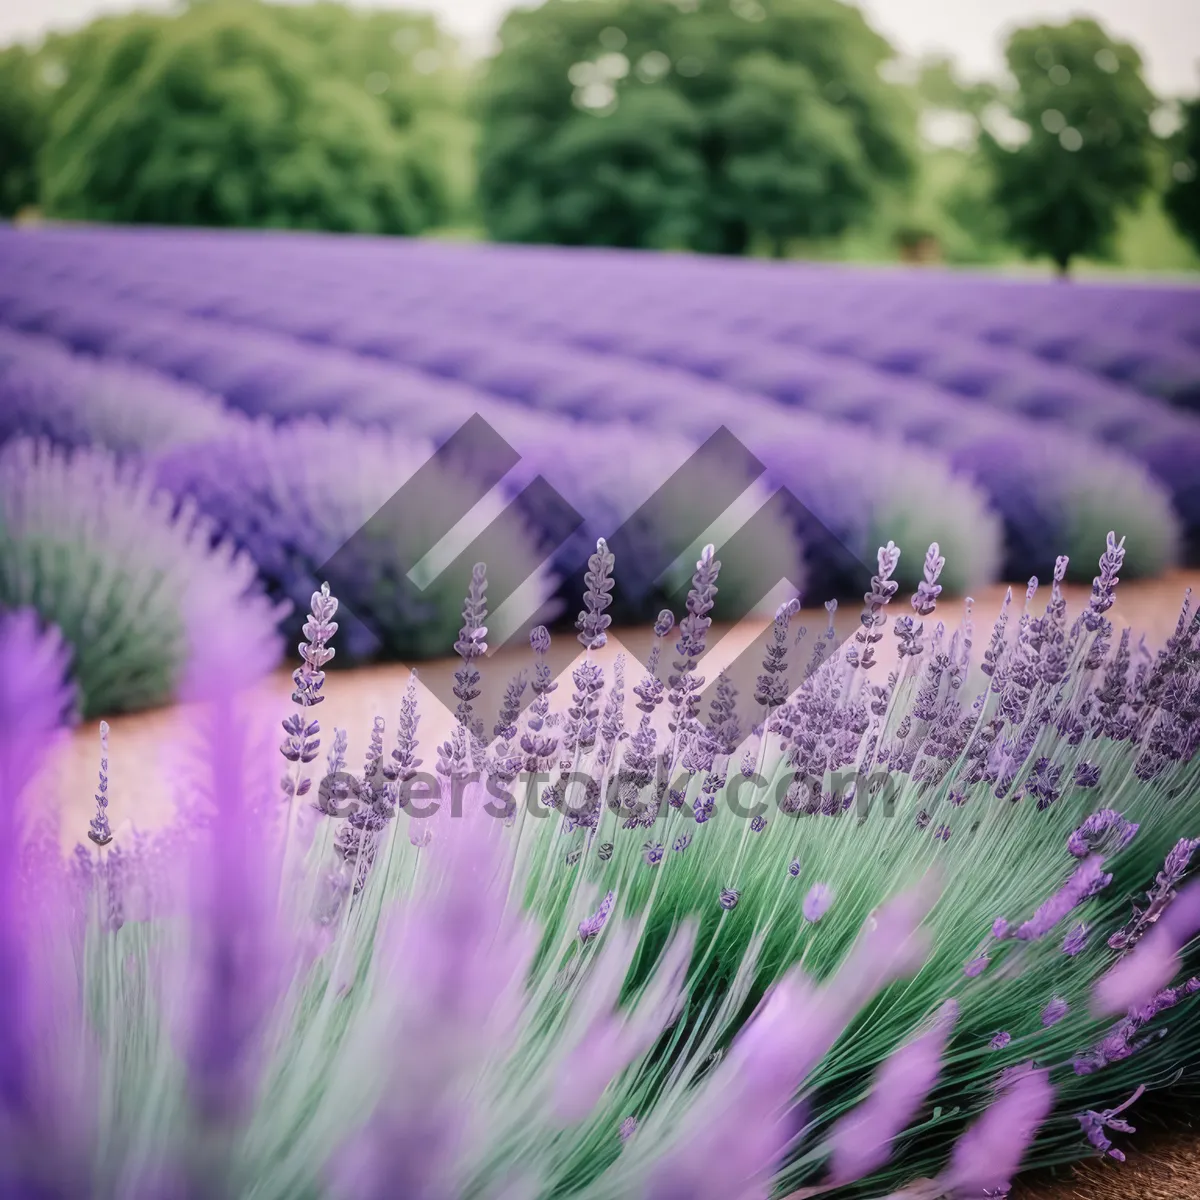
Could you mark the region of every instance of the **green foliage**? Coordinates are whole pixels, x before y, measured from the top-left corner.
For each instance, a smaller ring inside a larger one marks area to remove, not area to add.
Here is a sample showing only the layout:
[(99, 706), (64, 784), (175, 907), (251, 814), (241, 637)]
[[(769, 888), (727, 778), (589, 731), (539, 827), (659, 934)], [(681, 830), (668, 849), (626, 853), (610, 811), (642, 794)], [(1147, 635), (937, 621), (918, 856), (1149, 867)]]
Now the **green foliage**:
[(323, 0), (314, 4), (272, 4), (267, 10), (279, 26), (311, 46), (323, 76), (339, 78), (372, 96), (385, 111), (392, 128), (404, 136), (413, 188), (425, 209), (424, 225), (442, 224), (464, 214), (471, 189), (472, 127), (463, 110), (467, 83), (465, 71), (460, 67), (458, 46), (430, 14), (397, 10), (358, 10)]
[(1183, 106), (1183, 125), (1172, 145), (1171, 180), (1164, 198), (1164, 207), (1179, 231), (1200, 251), (1200, 97)]
[(913, 173), (913, 113), (902, 92), (880, 79), (878, 69), (892, 52), (856, 10), (832, 0), (743, 0), (733, 5), (707, 0), (685, 5), (651, 0), (551, 0), (539, 8), (512, 12), (501, 29), (501, 48), (486, 70), (477, 99), (481, 120), (479, 204), (488, 231), (499, 239), (609, 245), (682, 246), (713, 252), (743, 253), (762, 240), (781, 253), (789, 239), (831, 237), (864, 221), (884, 187), (907, 184)]
[[(413, 83), (392, 40), (402, 32), (417, 31), (416, 55), (440, 37), (433, 22), (390, 13), (361, 17), (331, 4), (305, 10), (216, 0), (195, 5), (174, 18), (141, 15), (97, 22), (57, 47), (68, 78), (54, 112), (42, 163), (44, 205), (57, 216), (167, 224), (272, 226), (380, 233), (414, 233), (449, 216), (453, 197), (435, 145), (437, 122), (421, 124), (425, 108), (438, 108), (444, 121), (450, 104), (438, 85)], [(391, 56), (393, 73), (381, 70)]]
[(1152, 179), (1150, 116), (1156, 101), (1141, 78), (1141, 61), (1133, 46), (1110, 39), (1095, 21), (1080, 19), (1058, 26), (1043, 25), (1016, 31), (1008, 43), (1007, 60), (1017, 88), (1010, 105), (1012, 116), (1028, 129), (1028, 138), (1009, 148), (985, 131), (980, 143), (994, 175), (993, 199), (1003, 213), (1008, 238), (1027, 255), (1047, 255), (1064, 274), (1074, 256), (1103, 254), (1109, 247), (1122, 211), (1135, 207)]
[(37, 200), (36, 157), (44, 136), (47, 106), (46, 88), (38, 77), (36, 58), (22, 46), (13, 46), (0, 51), (0, 216), (10, 216)]
[(960, 76), (952, 59), (944, 56), (933, 56), (921, 62), (914, 89), (920, 101), (929, 108), (968, 113), (979, 119), (985, 109), (997, 100), (997, 88), (993, 83), (985, 81), (964, 82)]

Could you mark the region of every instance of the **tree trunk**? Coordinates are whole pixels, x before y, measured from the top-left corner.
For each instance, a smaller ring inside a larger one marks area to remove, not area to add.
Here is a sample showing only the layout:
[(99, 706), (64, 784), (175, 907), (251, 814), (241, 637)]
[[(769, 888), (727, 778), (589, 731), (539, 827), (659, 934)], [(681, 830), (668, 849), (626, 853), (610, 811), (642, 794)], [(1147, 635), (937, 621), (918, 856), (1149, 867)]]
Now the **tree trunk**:
[(749, 229), (743, 221), (734, 221), (723, 222), (719, 232), (720, 244), (718, 253), (734, 256), (744, 256), (747, 252), (749, 244)]

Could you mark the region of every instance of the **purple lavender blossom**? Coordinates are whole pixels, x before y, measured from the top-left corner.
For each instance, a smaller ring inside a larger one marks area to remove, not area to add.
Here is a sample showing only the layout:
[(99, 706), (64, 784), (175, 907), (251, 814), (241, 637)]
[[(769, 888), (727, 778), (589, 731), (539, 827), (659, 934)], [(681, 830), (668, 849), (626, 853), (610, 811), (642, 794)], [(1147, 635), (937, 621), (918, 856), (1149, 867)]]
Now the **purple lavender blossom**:
[(487, 583), (486, 564), (478, 563), (473, 566), (470, 583), (462, 612), (462, 627), (453, 648), (464, 664), (456, 671), (453, 692), (459, 702), (455, 714), (458, 721), (465, 730), (476, 737), (481, 737), (481, 732), (477, 730), (472, 704), (479, 695), (480, 674), (474, 662), (487, 653), (487, 628), (484, 623), (487, 618), (486, 595)]
[(676, 649), (681, 657), (675, 663), (675, 672), (668, 677), (671, 710), (670, 730), (676, 734), (695, 720), (704, 680), (695, 674), (696, 663), (704, 653), (707, 631), (712, 622), (708, 614), (714, 606), (717, 589), (716, 582), (721, 564), (715, 557), (715, 549), (711, 544), (705, 546), (697, 563), (686, 602), (688, 614), (679, 626), (680, 636)]
[(802, 905), (802, 912), (805, 919), (811, 923), (819, 922), (828, 911), (834, 900), (833, 890), (825, 883), (814, 883), (806, 895)]
[(1104, 614), (1110, 610), (1115, 600), (1115, 592), (1119, 579), (1118, 574), (1125, 558), (1124, 537), (1117, 543), (1114, 532), (1107, 533), (1106, 548), (1099, 562), (1100, 573), (1093, 581), (1091, 598), (1083, 616), (1084, 625), (1090, 632), (1100, 629), (1104, 621)]
[(1136, 1129), (1118, 1116), (1132, 1105), (1141, 1097), (1145, 1090), (1145, 1086), (1139, 1086), (1131, 1096), (1119, 1106), (1099, 1112), (1089, 1110), (1076, 1116), (1088, 1140), (1101, 1154), (1121, 1163), (1125, 1161), (1125, 1154), (1118, 1149), (1113, 1148), (1111, 1140), (1107, 1134), (1107, 1129), (1125, 1133), (1135, 1133)]
[(965, 1195), (985, 1193), (988, 1189), (1005, 1195), (1018, 1171), (1024, 1154), (1052, 1109), (1054, 1093), (1046, 1071), (1031, 1070), (1026, 1072), (996, 1098), (986, 1112), (960, 1137), (953, 1150), (950, 1163), (938, 1181), (944, 1188)]
[(1068, 881), (1038, 908), (1034, 915), (1017, 929), (1016, 936), (1022, 940), (1039, 940), (1047, 935), (1072, 911), (1080, 904), (1106, 887), (1111, 880), (1111, 874), (1103, 871), (1104, 859), (1098, 855), (1091, 855), (1077, 867)]
[[(205, 758), (211, 776), (207, 790), (213, 818), (190, 849), (188, 872), (193, 917), (190, 972), (184, 995), (188, 1019), (183, 1033), (188, 1092), (198, 1117), (207, 1126), (219, 1128), (240, 1123), (253, 1100), (262, 1067), (268, 1023), (286, 980), (287, 940), (278, 920), (277, 895), (268, 866), (273, 838), (266, 808), (255, 804), (246, 779), (252, 744), (245, 722), (238, 717), (226, 680), (237, 676), (251, 656), (222, 645), (223, 659), (211, 644), (201, 670), (192, 667), (199, 697), (206, 701)], [(331, 655), (314, 626), (327, 624), (336, 605), (325, 588), (314, 599), (313, 631), (301, 649), (306, 664), (295, 675), (297, 703), (313, 703), (324, 677), (320, 669)], [(191, 619), (208, 623), (211, 614), (201, 613)]]
[(1094, 1006), (1099, 1013), (1116, 1013), (1143, 1006), (1168, 985), (1180, 968), (1179, 952), (1200, 928), (1200, 881), (1192, 883), (1177, 895), (1151, 930), (1134, 948), (1132, 952), (1120, 958), (1095, 985)]
[(1114, 850), (1124, 849), (1137, 833), (1138, 825), (1125, 820), (1121, 814), (1111, 809), (1102, 809), (1091, 815), (1068, 838), (1067, 846), (1071, 855), (1077, 858), (1084, 858), (1101, 846), (1107, 846)]
[(604, 610), (612, 604), (611, 593), (615, 584), (612, 574), (615, 558), (608, 548), (604, 538), (599, 538), (596, 544), (596, 552), (588, 559), (588, 568), (584, 577), (587, 587), (584, 594), (584, 607), (577, 619), (578, 639), (585, 649), (592, 651), (603, 647), (607, 640), (606, 630), (611, 623), (611, 617)]
[(986, 969), (990, 961), (990, 957), (985, 954), (980, 954), (968, 961), (964, 967), (964, 974), (970, 978), (975, 978), (981, 975)]
[(733, 910), (736, 907), (740, 897), (740, 892), (734, 888), (724, 887), (720, 890), (719, 903), (721, 908), (728, 912)]
[(937, 581), (945, 564), (945, 558), (941, 556), (938, 544), (934, 542), (929, 547), (923, 565), (923, 576), (912, 599), (912, 606), (917, 615), (924, 618), (932, 614), (942, 590)]
[(989, 1042), (989, 1048), (993, 1050), (1004, 1049), (1011, 1043), (1012, 1038), (1010, 1033), (1006, 1031), (999, 1031), (993, 1035)]
[(900, 551), (890, 540), (886, 546), (879, 548), (877, 555), (877, 573), (872, 577), (870, 591), (864, 595), (864, 609), (860, 616), (860, 627), (855, 636), (855, 644), (847, 654), (847, 663), (867, 671), (875, 664), (874, 647), (884, 636), (879, 631), (886, 618), (883, 610), (898, 590), (899, 584), (890, 578), (899, 563)]
[(1059, 997), (1053, 997), (1044, 1007), (1041, 1014), (1041, 1020), (1044, 1027), (1050, 1027), (1058, 1023), (1068, 1013), (1069, 1005), (1065, 1000)]
[(496, 846), (482, 823), (467, 820), (442, 844), (442, 857), (430, 863), (442, 882), (419, 895), (392, 930), (380, 957), (393, 984), (384, 991), (394, 1000), (381, 1014), (383, 1024), (374, 1051), (404, 1061), (403, 1084), (382, 1090), (362, 1125), (339, 1150), (331, 1165), (331, 1181), (340, 1194), (362, 1197), (435, 1195), (465, 1136), (470, 1114), (463, 1107), (468, 1083), (511, 1034), (523, 993), (522, 985), (536, 945), (531, 928), (506, 908), (496, 867)]
[[(33, 1049), (54, 1035), (37, 1000), (37, 992), (47, 981), (38, 978), (38, 957), (30, 941), (35, 931), (29, 922), (21, 919), (29, 904), (21, 895), (20, 856), (24, 793), (40, 768), (70, 710), (73, 696), (63, 682), (69, 657), (56, 631), (41, 632), (32, 610), (0, 614), (0, 658), (6, 666), (0, 674), (0, 974), (5, 984), (0, 990), (0, 1119), (12, 1132), (9, 1136), (33, 1137), (50, 1114), (44, 1108), (54, 1098), (40, 1093)], [(13, 1195), (37, 1193), (14, 1155), (0, 1157), (0, 1191), (10, 1190)]]
[(777, 707), (787, 699), (788, 687), (786, 675), (788, 646), (788, 628), (791, 619), (799, 609), (799, 601), (794, 599), (780, 606), (776, 614), (762, 663), (762, 673), (757, 678), (754, 698), (756, 704), (768, 708)]
[(1065, 936), (1062, 945), (1063, 953), (1071, 957), (1078, 955), (1085, 947), (1087, 938), (1088, 928), (1086, 924), (1078, 923)]
[(953, 1001), (944, 1005), (930, 1030), (896, 1050), (877, 1071), (869, 1097), (839, 1121), (828, 1136), (832, 1151), (830, 1159), (830, 1183), (844, 1184), (871, 1174), (885, 1163), (890, 1155), (892, 1140), (910, 1123), (938, 1078), (943, 1052), (957, 1014)]
[(578, 927), (578, 934), (582, 942), (586, 943), (594, 939), (601, 931), (606, 923), (611, 912), (615, 901), (615, 892), (609, 889), (595, 913), (583, 920)]
[(107, 722), (100, 721), (101, 753), (98, 788), (95, 798), (96, 802), (96, 812), (90, 822), (88, 836), (91, 841), (102, 847), (108, 845), (113, 838), (108, 816), (108, 740), (109, 726)]

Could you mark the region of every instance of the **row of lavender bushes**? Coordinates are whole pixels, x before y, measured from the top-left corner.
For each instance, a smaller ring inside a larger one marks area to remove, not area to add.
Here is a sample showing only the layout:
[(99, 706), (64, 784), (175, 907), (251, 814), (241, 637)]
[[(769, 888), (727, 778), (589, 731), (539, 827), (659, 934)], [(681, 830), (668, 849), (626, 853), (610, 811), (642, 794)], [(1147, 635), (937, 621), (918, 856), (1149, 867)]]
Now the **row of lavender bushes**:
[[(1129, 535), (1128, 576), (1153, 575), (1194, 550), (1200, 525), (1200, 418), (1080, 367), (1047, 362), (1035, 345), (994, 345), (1007, 298), (1038, 314), (1042, 292), (1024, 285), (622, 255), (274, 235), (61, 230), (0, 235), (0, 439), (40, 438), (57, 448), (11, 452), (0, 485), (0, 512), (25, 512), (41, 485), (24, 477), (62, 468), (59, 455), (116, 461), (133, 515), (137, 489), (165, 488), (175, 504), (160, 520), (185, 528), (198, 508), (211, 545), (248, 553), (270, 600), (291, 609), (290, 634), (325, 562), (454, 430), (478, 413), (522, 455), (502, 485), (509, 501), (539, 472), (586, 518), (578, 538), (562, 544), (545, 512), (529, 510), (509, 549), (516, 560), (550, 558), (530, 589), (552, 614), (581, 543), (609, 534), (722, 424), (766, 466), (754, 502), (783, 486), (802, 502), (772, 527), (811, 603), (848, 586), (822, 545), (826, 529), (859, 560), (888, 538), (916, 548), (939, 541), (953, 565), (945, 582), (956, 591), (1049, 570), (1057, 547), (1081, 561), (1112, 526)], [(345, 657), (420, 656), (441, 649), (456, 617), (452, 593), (434, 586), (416, 604), (379, 584), (397, 547), (421, 545), (422, 520), (409, 518), (389, 530), (345, 598), (383, 637), (348, 640)], [(86, 634), (74, 573), (62, 570), (48, 589), (36, 569), (5, 573), (5, 603), (39, 603), (74, 642)], [(1174, 370), (1198, 352), (1187, 309), (1149, 290), (1132, 294), (1126, 325), (1140, 336), (1152, 324)], [(665, 584), (631, 578), (622, 618), (649, 621), (664, 598)], [(1104, 290), (1079, 288), (1079, 343), (1093, 319), (1118, 320)], [(645, 533), (648, 563), (675, 556), (667, 520)], [(109, 711), (135, 702), (87, 685), (89, 711)], [(731, 494), (740, 467), (717, 465)]]

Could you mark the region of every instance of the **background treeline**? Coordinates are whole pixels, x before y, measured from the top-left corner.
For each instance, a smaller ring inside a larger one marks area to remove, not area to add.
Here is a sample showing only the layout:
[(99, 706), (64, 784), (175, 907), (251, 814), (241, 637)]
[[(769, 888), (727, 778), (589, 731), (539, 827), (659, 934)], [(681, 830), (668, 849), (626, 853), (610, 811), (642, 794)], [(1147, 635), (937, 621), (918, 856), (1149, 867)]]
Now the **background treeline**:
[(400, 11), (233, 0), (197, 0), (174, 13), (107, 17), (36, 46), (0, 49), (0, 215), (34, 210), (49, 218), (166, 224), (304, 228), (384, 234), (473, 233), (513, 241), (690, 249), (704, 252), (875, 258), (940, 253), (953, 261), (986, 262), (1026, 255), (1066, 267), (1079, 255), (1144, 268), (1200, 266), (1200, 101), (1153, 96), (1136, 51), (1087, 19), (1019, 30), (1009, 39), (1005, 78), (965, 82), (946, 59), (905, 64), (856, 9), (832, 0), (555, 0), (508, 15), (493, 58), (473, 63), (431, 16)]

